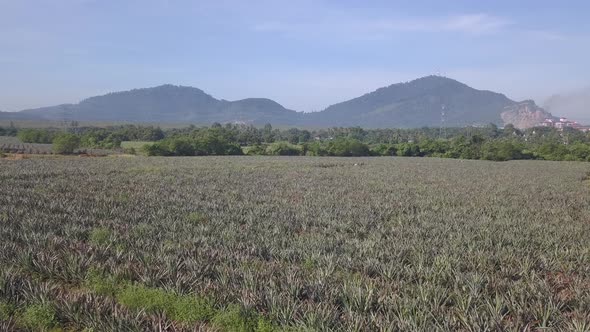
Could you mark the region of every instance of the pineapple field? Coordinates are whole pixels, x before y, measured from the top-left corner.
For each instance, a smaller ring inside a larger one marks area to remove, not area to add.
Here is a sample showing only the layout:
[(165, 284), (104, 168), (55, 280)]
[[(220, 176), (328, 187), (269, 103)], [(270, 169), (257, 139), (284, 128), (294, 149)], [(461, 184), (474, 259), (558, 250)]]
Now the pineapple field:
[(98, 158), (54, 157), (17, 160), (0, 159), (0, 330), (107, 331), (584, 331), (590, 331), (590, 164), (579, 162), (522, 161), (498, 162), (428, 158), (346, 158), (314, 157), (220, 156), (216, 157), (108, 157)]

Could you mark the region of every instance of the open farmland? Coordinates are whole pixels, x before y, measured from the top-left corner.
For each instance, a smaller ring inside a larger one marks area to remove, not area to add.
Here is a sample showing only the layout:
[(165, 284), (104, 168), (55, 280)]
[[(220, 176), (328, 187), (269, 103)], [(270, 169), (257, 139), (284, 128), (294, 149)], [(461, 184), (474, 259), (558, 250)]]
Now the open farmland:
[(532, 330), (538, 329), (588, 331), (590, 322), (590, 165), (583, 163), (527, 161), (499, 163), (479, 161), (403, 158), (215, 157), (198, 158), (66, 158), (0, 161), (0, 329), (60, 327), (64, 329), (103, 331), (170, 330), (268, 331), (277, 330), (439, 331)]
[[(8, 153), (26, 155), (45, 155), (53, 153), (53, 144), (31, 143), (23, 143), (16, 137), (0, 136), (0, 153)], [(82, 148), (74, 149), (74, 153), (79, 154), (86, 154), (100, 156), (112, 155), (117, 153), (117, 151), (104, 149)]]
[(31, 154), (51, 154), (52, 150), (52, 144), (26, 143), (21, 142), (17, 137), (0, 136), (0, 152), (8, 153)]

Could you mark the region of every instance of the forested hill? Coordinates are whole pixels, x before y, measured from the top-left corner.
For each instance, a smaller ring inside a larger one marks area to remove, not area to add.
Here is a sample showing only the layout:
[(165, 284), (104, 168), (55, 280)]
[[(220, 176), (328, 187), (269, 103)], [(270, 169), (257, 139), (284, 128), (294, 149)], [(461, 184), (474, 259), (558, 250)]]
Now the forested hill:
[(140, 122), (151, 123), (189, 123), (208, 124), (216, 122), (221, 123), (238, 123), (261, 124), (269, 123), (290, 124), (301, 115), (297, 112), (287, 109), (272, 100), (261, 98), (252, 98), (235, 101), (219, 100), (199, 89), (191, 87), (168, 85), (113, 93), (86, 99), (77, 104), (68, 104), (21, 111), (15, 114), (3, 113), (5, 117), (48, 120), (60, 120), (64, 119), (82, 121)]
[(89, 98), (77, 104), (67, 104), (22, 111), (17, 113), (0, 113), (0, 119), (22, 119), (96, 121), (159, 123), (189, 123), (196, 124), (227, 123), (242, 123), (260, 125), (267, 123), (283, 126), (330, 127), (339, 126), (359, 126), (367, 128), (406, 128), (443, 125), (450, 126), (482, 125), (492, 123), (502, 126), (510, 122), (521, 128), (532, 127), (551, 115), (531, 102), (518, 103), (501, 94), (489, 91), (477, 90), (455, 80), (438, 76), (429, 76), (404, 83), (395, 84), (347, 101), (333, 105), (321, 112), (303, 113), (287, 109), (273, 100), (262, 98), (252, 98), (235, 101), (218, 100), (198, 88), (168, 85), (115, 93)]
[[(357, 98), (330, 106), (322, 112), (314, 113), (307, 118), (308, 122), (323, 126), (335, 125), (340, 126), (358, 126), (370, 128), (381, 127), (401, 127), (414, 128), (426, 126), (440, 126), (441, 122), (447, 126), (483, 125), (489, 123), (500, 125), (506, 124), (503, 119), (507, 114), (516, 113), (520, 105), (501, 94), (489, 91), (477, 90), (455, 80), (437, 76), (429, 76), (404, 83), (394, 84), (377, 90)], [(528, 123), (523, 123), (521, 127), (531, 127), (543, 121), (544, 117), (551, 117), (550, 113), (545, 112)], [(534, 105), (535, 110), (539, 109)]]

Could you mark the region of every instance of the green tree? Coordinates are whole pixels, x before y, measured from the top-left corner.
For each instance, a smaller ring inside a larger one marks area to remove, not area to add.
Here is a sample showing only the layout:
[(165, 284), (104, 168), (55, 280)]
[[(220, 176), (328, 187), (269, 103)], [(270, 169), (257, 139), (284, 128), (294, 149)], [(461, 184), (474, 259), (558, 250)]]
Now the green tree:
[(372, 154), (382, 156), (396, 156), (397, 154), (397, 150), (395, 146), (390, 144), (378, 144), (378, 145), (371, 149)]
[(293, 156), (301, 154), (301, 150), (299, 146), (291, 144), (287, 142), (276, 142), (269, 145), (266, 150), (266, 154), (271, 155)]
[(533, 156), (528, 155), (523, 152), (523, 148), (519, 145), (511, 141), (507, 140), (501, 140), (497, 141), (489, 141), (485, 143), (482, 147), (481, 153), (484, 160), (503, 161), (523, 159), (529, 159)]
[(562, 144), (554, 142), (548, 142), (543, 144), (538, 148), (537, 152), (543, 159), (548, 160), (556, 160), (554, 161), (564, 160), (565, 156), (568, 154), (568, 150), (566, 146)]
[(50, 131), (46, 129), (23, 129), (18, 132), (17, 136), (22, 142), (27, 143), (37, 143), (46, 144), (51, 143), (55, 136), (55, 132)]
[(265, 143), (270, 143), (274, 142), (274, 138), (272, 125), (268, 123), (264, 126), (262, 133), (262, 138)]
[(590, 145), (582, 143), (577, 143), (570, 146), (569, 145), (568, 151), (569, 149), (569, 153), (573, 158), (574, 159), (580, 161), (590, 161)]
[(329, 142), (327, 149), (329, 155), (336, 156), (370, 156), (370, 151), (369, 146), (355, 139), (340, 138), (333, 141)]
[(396, 152), (398, 156), (412, 157), (413, 156), (420, 156), (421, 150), (420, 152), (420, 148), (417, 144), (413, 143), (402, 143), (397, 145), (397, 152)]
[(57, 154), (73, 154), (74, 150), (78, 148), (80, 144), (80, 139), (77, 135), (69, 133), (63, 133), (55, 136), (53, 140), (53, 152)]

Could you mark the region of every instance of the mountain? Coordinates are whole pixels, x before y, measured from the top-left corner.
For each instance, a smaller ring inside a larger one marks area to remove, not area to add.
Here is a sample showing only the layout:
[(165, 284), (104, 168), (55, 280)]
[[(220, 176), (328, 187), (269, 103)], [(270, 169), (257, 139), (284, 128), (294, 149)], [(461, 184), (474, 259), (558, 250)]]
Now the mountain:
[(214, 122), (225, 123), (243, 123), (259, 125), (269, 123), (275, 125), (321, 127), (344, 126), (359, 126), (369, 128), (397, 127), (402, 128), (445, 125), (450, 126), (482, 125), (490, 123), (501, 125), (512, 123), (517, 127), (524, 128), (536, 125), (552, 115), (530, 101), (518, 103), (499, 93), (475, 89), (455, 80), (438, 76), (428, 76), (404, 83), (394, 84), (353, 99), (333, 105), (321, 112), (305, 113), (292, 111), (269, 99), (251, 98), (235, 101), (218, 100), (198, 88), (168, 85), (107, 94), (86, 99), (77, 104), (67, 104), (22, 111), (15, 113), (0, 113), (0, 119), (23, 119), (56, 120), (69, 119), (81, 121), (184, 123), (210, 124)]
[(198, 88), (169, 85), (112, 93), (86, 99), (77, 104), (69, 104), (25, 110), (13, 115), (26, 119), (55, 120), (69, 119), (81, 121), (136, 122), (180, 123), (192, 123), (207, 124), (215, 122), (225, 123), (232, 122), (239, 122), (257, 124), (273, 123), (282, 124), (288, 124), (296, 120), (301, 114), (285, 108), (272, 100), (260, 98), (253, 98), (235, 101), (218, 100)]
[[(455, 80), (437, 76), (429, 76), (405, 83), (401, 83), (388, 86), (354, 99), (333, 105), (321, 112), (311, 114), (307, 120), (319, 126), (335, 125), (340, 126), (385, 127), (409, 127), (438, 126), (442, 123), (446, 126), (455, 126), (478, 125), (493, 123), (500, 125), (505, 125), (504, 119), (518, 120), (518, 109), (513, 107), (518, 104), (501, 94), (488, 91), (477, 90)], [(525, 126), (532, 126), (544, 120), (534, 123), (521, 123)]]

